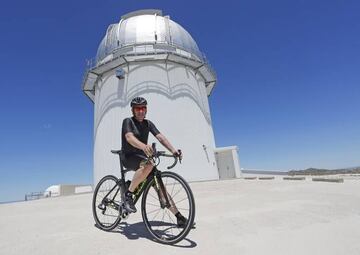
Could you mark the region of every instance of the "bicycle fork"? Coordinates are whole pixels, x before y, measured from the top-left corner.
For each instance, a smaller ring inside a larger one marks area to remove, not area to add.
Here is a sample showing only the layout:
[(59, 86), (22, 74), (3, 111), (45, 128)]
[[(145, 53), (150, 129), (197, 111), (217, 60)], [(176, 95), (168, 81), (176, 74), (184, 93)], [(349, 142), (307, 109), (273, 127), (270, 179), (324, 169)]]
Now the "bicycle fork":
[(159, 172), (154, 175), (155, 184), (156, 188), (155, 189), (157, 193), (159, 200), (160, 206), (163, 210), (165, 207), (175, 214), (178, 211), (172, 198), (168, 192), (167, 191), (161, 177), (161, 173)]

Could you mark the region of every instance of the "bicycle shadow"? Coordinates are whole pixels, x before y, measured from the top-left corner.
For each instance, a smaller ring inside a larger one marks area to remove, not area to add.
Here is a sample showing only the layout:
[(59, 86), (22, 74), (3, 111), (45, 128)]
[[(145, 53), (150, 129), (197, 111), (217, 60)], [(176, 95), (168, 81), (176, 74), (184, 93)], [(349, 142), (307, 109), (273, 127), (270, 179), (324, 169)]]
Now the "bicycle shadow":
[[(130, 240), (136, 240), (142, 238), (143, 238), (156, 242), (156, 240), (150, 235), (142, 221), (139, 222), (131, 224), (129, 224), (126, 222), (120, 222), (118, 226), (113, 230), (109, 232), (122, 234)], [(197, 246), (197, 243), (193, 241), (188, 238), (184, 238), (181, 242), (176, 244), (170, 245), (171, 246), (182, 248), (193, 248)], [(188, 242), (188, 244), (183, 244), (184, 242)], [(98, 228), (96, 224), (94, 225)]]

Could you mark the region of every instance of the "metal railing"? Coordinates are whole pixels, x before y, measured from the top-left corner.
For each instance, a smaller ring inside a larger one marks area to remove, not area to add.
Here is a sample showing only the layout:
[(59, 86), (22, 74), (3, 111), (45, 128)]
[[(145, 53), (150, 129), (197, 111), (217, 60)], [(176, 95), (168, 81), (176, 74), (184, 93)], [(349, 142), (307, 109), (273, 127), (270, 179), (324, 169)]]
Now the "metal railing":
[[(174, 43), (169, 43), (165, 41), (163, 42), (148, 42), (125, 44), (121, 44), (116, 48), (105, 50), (105, 53), (95, 58), (91, 58), (86, 60), (85, 77), (86, 73), (97, 67), (105, 64), (114, 60), (104, 61), (105, 58), (111, 54), (115, 54), (120, 51), (123, 51), (116, 57), (139, 56), (149, 55), (166, 54), (172, 54), (180, 56), (184, 58), (193, 60), (201, 62), (205, 64), (209, 69), (212, 74), (216, 77), (216, 73), (212, 67), (205, 54), (200, 51), (193, 52), (189, 52), (189, 49), (187, 49)], [(190, 54), (190, 57), (179, 53), (175, 50), (178, 49)], [(144, 46), (138, 53), (138, 46)], [(164, 49), (165, 47), (169, 48), (173, 48), (173, 51)], [(154, 46), (150, 49), (145, 46)], [(128, 49), (133, 49), (130, 51), (125, 51)]]
[(47, 191), (43, 192), (39, 191), (41, 192), (32, 192), (28, 194), (25, 194), (25, 201), (41, 199), (42, 198), (46, 198), (51, 197), (52, 194), (51, 191)]
[(195, 55), (203, 61), (206, 61), (206, 57), (204, 53), (202, 53), (198, 48), (194, 49), (186, 48), (178, 44), (171, 41), (166, 40), (164, 41), (144, 41), (140, 43), (141, 42), (121, 43), (114, 47), (104, 47), (99, 50), (98, 51), (96, 58), (98, 58), (95, 60), (99, 61), (115, 51), (130, 47), (146, 45), (161, 45), (180, 49), (188, 52), (194, 55)]

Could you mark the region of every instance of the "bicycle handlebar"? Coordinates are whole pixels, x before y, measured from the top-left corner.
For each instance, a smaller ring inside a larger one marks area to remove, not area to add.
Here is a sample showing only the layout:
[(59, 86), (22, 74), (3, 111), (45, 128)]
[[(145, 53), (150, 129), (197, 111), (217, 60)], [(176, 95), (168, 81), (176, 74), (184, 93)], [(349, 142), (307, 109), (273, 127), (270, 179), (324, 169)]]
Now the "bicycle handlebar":
[[(170, 154), (166, 154), (166, 152), (164, 151), (156, 151), (156, 144), (154, 143), (152, 143), (153, 155), (151, 158), (156, 157), (154, 158), (159, 158), (160, 156), (167, 157), (173, 157), (174, 159), (174, 163), (171, 165), (166, 168), (168, 169), (172, 169), (170, 168), (176, 167), (174, 166), (178, 163), (178, 159), (179, 160), (181, 164), (181, 158), (176, 155)], [(181, 155), (181, 150), (178, 150), (179, 155)]]
[(161, 157), (159, 156), (168, 157), (173, 157), (174, 159), (174, 163), (171, 165), (167, 167), (167, 169), (171, 169), (172, 168), (176, 166), (174, 165), (176, 165), (178, 161), (178, 157), (174, 155), (170, 154), (167, 154), (163, 151), (159, 152), (158, 151), (156, 157)]

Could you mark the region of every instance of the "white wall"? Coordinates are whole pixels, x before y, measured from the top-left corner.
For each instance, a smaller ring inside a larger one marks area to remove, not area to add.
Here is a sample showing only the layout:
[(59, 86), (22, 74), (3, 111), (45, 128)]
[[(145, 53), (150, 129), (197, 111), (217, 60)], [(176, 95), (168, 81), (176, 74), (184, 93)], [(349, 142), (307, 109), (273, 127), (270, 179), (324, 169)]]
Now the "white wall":
[[(115, 77), (114, 70), (103, 76), (101, 81), (97, 84), (95, 92), (94, 153), (94, 185), (106, 174), (114, 174), (119, 176), (119, 160), (115, 155), (110, 153), (110, 149), (121, 149), (121, 125), (124, 118), (131, 116), (129, 104), (132, 98), (136, 96), (143, 96), (149, 101), (147, 118), (153, 121), (157, 127), (170, 141), (177, 148), (182, 148), (184, 155), (183, 164), (173, 169), (188, 180), (209, 180), (218, 179), (218, 174), (214, 152), (215, 144), (211, 121), (209, 106), (203, 79), (190, 68), (176, 63), (167, 63), (163, 62), (149, 62), (133, 63), (128, 67), (124, 67), (126, 73), (125, 79), (120, 80)], [(171, 164), (164, 159), (164, 164), (160, 165), (159, 169), (165, 169), (165, 163)], [(155, 140), (149, 135), (149, 143)], [(157, 149), (162, 149), (159, 143)]]
[(86, 193), (92, 192), (93, 190), (91, 185), (86, 185), (82, 186), (79, 186), (75, 187), (75, 194)]
[(242, 174), (241, 174), (239, 157), (238, 156), (238, 150), (237, 146), (230, 146), (228, 147), (224, 147), (216, 148), (215, 151), (216, 159), (218, 168), (219, 176), (220, 180), (221, 179), (240, 178)]

